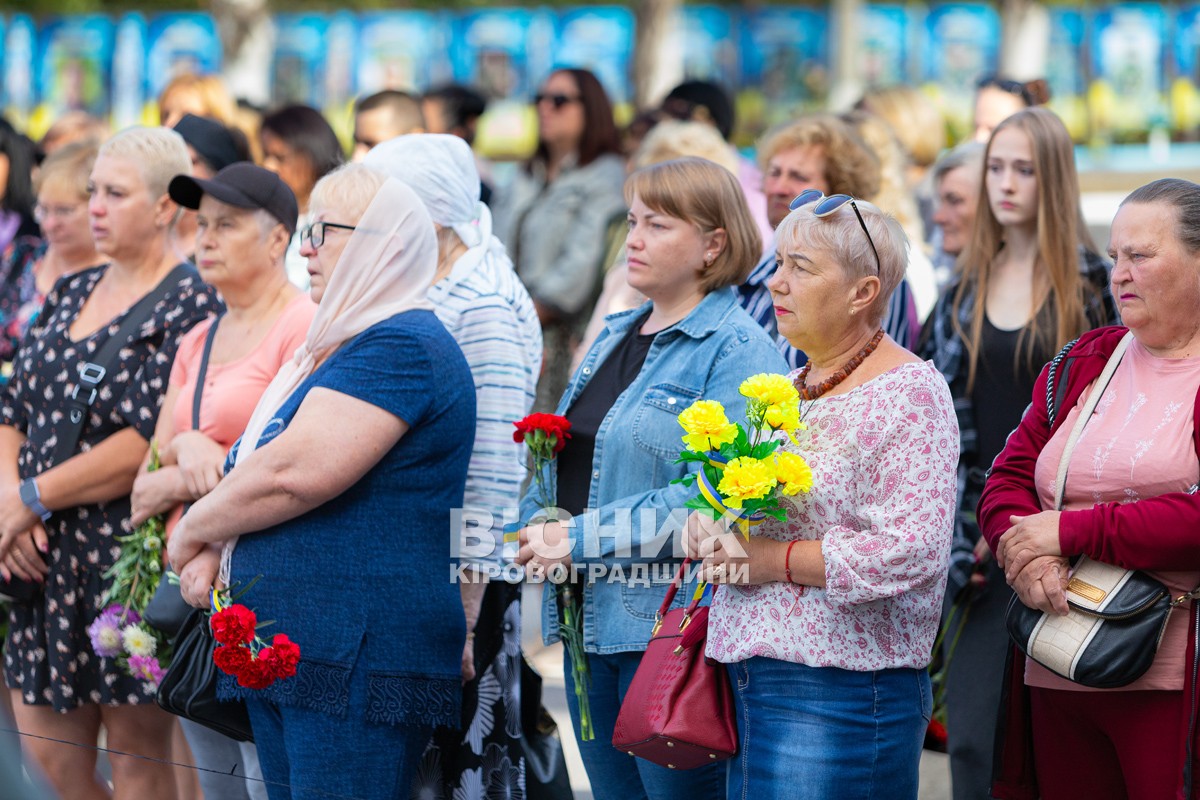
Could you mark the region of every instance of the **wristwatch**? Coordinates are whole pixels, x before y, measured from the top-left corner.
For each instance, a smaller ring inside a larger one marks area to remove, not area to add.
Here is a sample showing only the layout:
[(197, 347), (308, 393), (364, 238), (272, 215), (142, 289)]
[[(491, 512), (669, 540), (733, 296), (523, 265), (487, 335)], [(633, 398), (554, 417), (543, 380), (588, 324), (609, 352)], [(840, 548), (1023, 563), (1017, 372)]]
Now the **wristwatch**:
[(40, 499), (40, 493), (35, 478), (28, 478), (21, 482), (19, 488), (19, 494), (21, 501), (44, 521), (48, 521), (51, 515), (51, 511), (46, 508), (42, 503)]

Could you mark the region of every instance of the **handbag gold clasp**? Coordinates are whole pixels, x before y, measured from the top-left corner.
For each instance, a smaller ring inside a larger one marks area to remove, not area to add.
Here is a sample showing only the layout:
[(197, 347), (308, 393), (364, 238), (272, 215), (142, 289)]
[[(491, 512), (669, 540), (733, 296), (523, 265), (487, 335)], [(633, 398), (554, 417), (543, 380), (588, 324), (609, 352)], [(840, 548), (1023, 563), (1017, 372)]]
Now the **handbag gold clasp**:
[(661, 628), (662, 624), (663, 618), (661, 614), (656, 612), (655, 618), (655, 622), (652, 629), (651, 638), (655, 637), (659, 632)]

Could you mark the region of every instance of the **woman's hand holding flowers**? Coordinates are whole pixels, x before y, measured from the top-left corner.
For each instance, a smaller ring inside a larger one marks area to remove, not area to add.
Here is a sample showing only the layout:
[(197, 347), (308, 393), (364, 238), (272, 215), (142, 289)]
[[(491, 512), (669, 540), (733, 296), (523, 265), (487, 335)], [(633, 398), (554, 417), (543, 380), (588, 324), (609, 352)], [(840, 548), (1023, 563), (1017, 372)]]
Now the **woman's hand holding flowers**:
[(205, 543), (194, 538), (189, 535), (188, 515), (184, 515), (175, 527), (168, 538), (167, 547), (167, 554), (172, 569), (178, 574), (182, 575), (187, 565), (203, 551)]
[(150, 472), (141, 472), (135, 480), (131, 494), (131, 513), (130, 522), (132, 527), (136, 528), (152, 517), (167, 513), (178, 504), (178, 493), (183, 488), (181, 476), (176, 468), (167, 467)]
[(762, 537), (744, 537), (724, 519), (713, 519), (708, 513), (696, 511), (689, 515), (685, 543), (685, 554), (701, 564), (700, 580), (715, 584), (754, 585), (784, 580), (781, 565), (786, 544)]
[(216, 545), (207, 545), (196, 557), (190, 560), (179, 575), (181, 595), (189, 605), (199, 608), (208, 608), (210, 604), (210, 593), (213, 588), (222, 588), (216, 586), (221, 557), (221, 547)]
[(554, 565), (560, 564), (567, 569), (571, 564), (571, 544), (567, 528), (557, 521), (549, 521), (526, 526), (519, 531), (519, 550), (515, 558), (515, 564), (526, 567), (527, 574), (540, 572), (544, 577)]

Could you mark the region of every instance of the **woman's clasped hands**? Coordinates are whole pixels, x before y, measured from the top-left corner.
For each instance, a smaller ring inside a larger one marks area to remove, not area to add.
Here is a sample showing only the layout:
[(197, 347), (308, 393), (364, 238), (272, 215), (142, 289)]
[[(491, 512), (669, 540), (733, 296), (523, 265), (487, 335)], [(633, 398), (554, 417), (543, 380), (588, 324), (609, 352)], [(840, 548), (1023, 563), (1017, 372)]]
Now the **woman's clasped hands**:
[(1059, 519), (1061, 515), (1059, 511), (1046, 511), (1026, 516), (1010, 516), (1011, 526), (1000, 538), (996, 554), (997, 562), (1005, 571), (1006, 580), (1026, 606), (1050, 613), (1065, 615), (1069, 612), (1065, 591), (1069, 578), (1069, 561), (1062, 555), (1059, 540)]

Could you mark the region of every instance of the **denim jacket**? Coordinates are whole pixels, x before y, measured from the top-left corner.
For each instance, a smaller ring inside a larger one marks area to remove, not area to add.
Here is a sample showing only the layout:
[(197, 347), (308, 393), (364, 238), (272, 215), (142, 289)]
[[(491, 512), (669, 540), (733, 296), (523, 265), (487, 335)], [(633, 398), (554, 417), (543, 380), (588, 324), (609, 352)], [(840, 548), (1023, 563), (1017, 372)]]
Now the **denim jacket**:
[[(602, 654), (645, 650), (655, 615), (682, 555), (681, 529), (689, 511), (683, 505), (696, 489), (669, 482), (695, 470), (695, 465), (674, 463), (683, 446), (678, 414), (698, 399), (721, 401), (731, 421), (744, 419), (745, 399), (739, 393), (740, 384), (750, 375), (764, 372), (787, 373), (787, 365), (771, 338), (742, 308), (732, 287), (712, 291), (680, 322), (656, 335), (639, 374), (608, 411), (597, 432), (587, 512), (573, 521), (571, 557), (585, 583), (582, 612), (585, 650)], [(645, 306), (609, 316), (603, 330), (572, 377), (555, 413), (564, 414), (600, 366), (649, 307)], [(558, 640), (555, 592), (547, 585), (542, 617), (544, 642)], [(665, 579), (651, 584), (630, 582), (632, 565), (665, 562), (649, 573)], [(538, 492), (532, 488), (521, 501), (520, 519), (530, 520), (538, 509)], [(543, 475), (552, 491), (557, 491), (555, 461)], [(589, 581), (588, 569), (594, 566), (608, 571)], [(686, 588), (677, 595), (677, 606), (692, 597)]]

